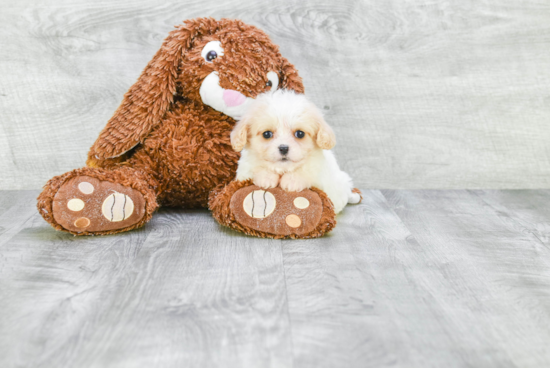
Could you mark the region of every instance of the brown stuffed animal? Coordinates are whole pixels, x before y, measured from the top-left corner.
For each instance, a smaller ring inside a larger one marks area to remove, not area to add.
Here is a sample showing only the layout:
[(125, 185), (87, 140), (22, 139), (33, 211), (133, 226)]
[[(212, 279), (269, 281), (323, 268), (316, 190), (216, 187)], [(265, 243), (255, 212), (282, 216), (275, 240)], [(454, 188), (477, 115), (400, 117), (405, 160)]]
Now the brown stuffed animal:
[(315, 189), (294, 193), (287, 193), (277, 188), (264, 191), (248, 182), (233, 182), (239, 155), (230, 146), (230, 132), (249, 100), (260, 94), (279, 88), (291, 89), (299, 93), (304, 91), (302, 81), (293, 65), (286, 60), (264, 32), (239, 20), (198, 18), (186, 21), (170, 33), (136, 82), (125, 95), (123, 101), (90, 150), (86, 167), (52, 178), (38, 197), (38, 211), (53, 227), (76, 235), (111, 234), (138, 228), (148, 222), (159, 205), (190, 208), (207, 207), (209, 202), (215, 218), (222, 224), (252, 235), (279, 238), (301, 238), (321, 236), (335, 226), (335, 217), (331, 202), (322, 191)]

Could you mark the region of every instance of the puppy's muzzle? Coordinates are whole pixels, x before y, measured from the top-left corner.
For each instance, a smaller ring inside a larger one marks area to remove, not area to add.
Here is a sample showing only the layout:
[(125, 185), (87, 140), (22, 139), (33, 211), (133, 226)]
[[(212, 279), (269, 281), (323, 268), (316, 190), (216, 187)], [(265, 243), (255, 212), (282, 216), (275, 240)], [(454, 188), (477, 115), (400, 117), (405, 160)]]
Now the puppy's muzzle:
[(287, 154), (289, 150), (289, 146), (287, 145), (280, 145), (278, 148), (280, 153), (284, 156), (287, 155)]

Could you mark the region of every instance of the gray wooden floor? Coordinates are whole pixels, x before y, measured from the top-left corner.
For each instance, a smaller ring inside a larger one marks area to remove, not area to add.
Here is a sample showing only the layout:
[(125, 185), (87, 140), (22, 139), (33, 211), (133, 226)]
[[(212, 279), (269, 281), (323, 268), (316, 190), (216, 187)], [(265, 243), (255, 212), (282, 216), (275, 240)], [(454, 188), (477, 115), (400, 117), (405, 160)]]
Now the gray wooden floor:
[(278, 241), (247, 237), (219, 227), (207, 211), (162, 210), (145, 228), (122, 235), (103, 237), (76, 237), (55, 231), (40, 218), (35, 209), (36, 191), (0, 191), (0, 367), (252, 367), (314, 367), (550, 367), (550, 190), (486, 191), (366, 190), (364, 203), (346, 208), (331, 236), (316, 240)]

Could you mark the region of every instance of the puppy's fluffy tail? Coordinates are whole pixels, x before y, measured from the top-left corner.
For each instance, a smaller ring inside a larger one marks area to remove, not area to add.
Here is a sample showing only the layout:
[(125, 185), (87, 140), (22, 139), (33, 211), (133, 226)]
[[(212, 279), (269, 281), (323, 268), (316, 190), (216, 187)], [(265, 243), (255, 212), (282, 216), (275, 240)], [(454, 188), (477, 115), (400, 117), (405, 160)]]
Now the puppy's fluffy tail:
[(360, 203), (363, 199), (361, 191), (357, 188), (353, 188), (350, 193), (348, 197), (348, 203), (351, 204), (356, 204)]

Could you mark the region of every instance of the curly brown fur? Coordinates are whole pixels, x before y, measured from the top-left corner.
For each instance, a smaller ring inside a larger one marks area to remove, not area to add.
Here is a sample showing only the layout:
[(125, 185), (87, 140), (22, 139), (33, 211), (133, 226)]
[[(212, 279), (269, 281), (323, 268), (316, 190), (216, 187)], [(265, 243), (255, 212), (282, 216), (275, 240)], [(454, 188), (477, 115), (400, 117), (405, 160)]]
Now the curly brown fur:
[[(302, 81), (293, 65), (286, 60), (264, 32), (239, 20), (204, 18), (199, 18), (186, 21), (170, 33), (138, 79), (125, 95), (121, 104), (100, 134), (88, 153), (87, 168), (75, 170), (49, 180), (38, 200), (38, 209), (45, 219), (58, 229), (65, 230), (55, 223), (51, 212), (53, 197), (66, 180), (78, 175), (90, 175), (102, 180), (113, 181), (139, 190), (147, 199), (147, 215), (139, 223), (127, 228), (104, 233), (115, 233), (137, 227), (149, 220), (157, 205), (192, 207), (206, 207), (213, 188), (221, 188), (234, 179), (239, 155), (232, 150), (229, 137), (236, 120), (203, 103), (199, 91), (204, 78), (215, 70), (219, 75), (219, 84), (222, 88), (234, 90), (252, 98), (269, 90), (267, 76), (268, 71), (276, 71), (279, 78), (279, 88), (291, 89), (301, 93), (305, 92)], [(226, 46), (224, 56), (207, 63), (201, 55), (202, 48), (213, 39)], [(323, 218), (324, 228), (317, 230), (317, 235), (331, 230), (335, 223), (333, 214), (327, 204), (327, 214)], [(330, 203), (323, 192), (317, 191), (325, 203)]]
[(277, 239), (296, 239), (317, 238), (322, 236), (331, 231), (336, 225), (336, 220), (333, 205), (327, 195), (322, 191), (316, 188), (309, 189), (318, 194), (323, 204), (323, 210), (319, 224), (315, 229), (308, 233), (303, 235), (290, 234), (286, 236), (267, 233), (250, 228), (237, 221), (230, 207), (231, 198), (235, 192), (242, 188), (253, 185), (252, 179), (245, 181), (233, 181), (224, 187), (219, 187), (212, 191), (209, 202), (209, 208), (212, 212), (213, 216), (220, 224), (252, 236)]
[[(160, 123), (166, 112), (172, 110), (179, 104), (194, 101), (202, 105), (199, 90), (201, 83), (208, 74), (215, 70), (219, 72), (221, 88), (237, 90), (248, 97), (253, 97), (268, 90), (266, 75), (270, 70), (279, 70), (281, 81), (281, 88), (292, 89), (300, 93), (304, 91), (302, 81), (294, 67), (280, 55), (278, 47), (273, 43), (264, 32), (239, 20), (222, 19), (218, 21), (212, 18), (198, 18), (186, 21), (169, 34), (156, 54), (142, 73), (138, 80), (125, 95), (121, 104), (89, 152), (89, 162), (94, 166), (101, 166), (101, 161), (118, 157), (145, 140), (153, 128)], [(219, 40), (224, 44), (231, 45), (233, 49), (221, 58), (207, 64), (199, 52), (211, 40)], [(179, 118), (186, 118), (186, 114), (181, 114)], [(178, 101), (178, 96), (184, 99)]]
[[(227, 183), (234, 178), (239, 154), (232, 150), (229, 135), (235, 123), (234, 119), (204, 104), (198, 91), (205, 77), (213, 71), (218, 71), (222, 88), (236, 90), (248, 97), (254, 97), (268, 90), (266, 75), (271, 70), (279, 71), (280, 87), (303, 92), (303, 84), (294, 67), (280, 55), (278, 47), (272, 43), (264, 32), (239, 20), (199, 18), (187, 21), (170, 33), (157, 53), (136, 82), (125, 95), (121, 105), (110, 120), (89, 152), (87, 164), (93, 167), (115, 168), (123, 165), (154, 172), (159, 185), (156, 189), (159, 204), (166, 206), (206, 207), (210, 190), (220, 184)], [(231, 45), (222, 58), (207, 64), (199, 52), (211, 40), (219, 40), (225, 45)]]

